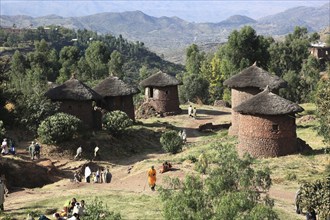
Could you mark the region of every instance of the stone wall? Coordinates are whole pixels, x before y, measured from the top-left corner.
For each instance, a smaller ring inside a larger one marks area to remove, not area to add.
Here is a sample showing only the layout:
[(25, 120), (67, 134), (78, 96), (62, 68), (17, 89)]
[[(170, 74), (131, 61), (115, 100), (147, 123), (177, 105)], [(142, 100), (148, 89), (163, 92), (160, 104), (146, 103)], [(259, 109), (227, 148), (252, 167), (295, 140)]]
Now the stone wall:
[(148, 102), (149, 102), (158, 113), (175, 112), (180, 112), (179, 104), (178, 91), (177, 86), (170, 86), (168, 87), (161, 87), (153, 88), (153, 93), (152, 91), (153, 96), (148, 98), (149, 97), (146, 97)]
[(255, 157), (273, 157), (282, 156), (294, 153), (297, 151), (297, 142), (296, 129), (295, 118), (287, 115), (270, 116), (258, 115), (254, 116), (250, 115), (246, 115), (240, 114), (239, 119), (240, 123), (238, 137), (239, 142), (238, 146), (238, 150), (241, 155), (246, 152)]
[(260, 92), (262, 91), (257, 88), (253, 87), (248, 87), (246, 88), (232, 88), (231, 91), (231, 103), (232, 107), (231, 114), (231, 122), (232, 124), (229, 130), (229, 135), (233, 135), (236, 136), (238, 135), (239, 127), (239, 113), (236, 112), (232, 109), (237, 106), (243, 102), (249, 99)]

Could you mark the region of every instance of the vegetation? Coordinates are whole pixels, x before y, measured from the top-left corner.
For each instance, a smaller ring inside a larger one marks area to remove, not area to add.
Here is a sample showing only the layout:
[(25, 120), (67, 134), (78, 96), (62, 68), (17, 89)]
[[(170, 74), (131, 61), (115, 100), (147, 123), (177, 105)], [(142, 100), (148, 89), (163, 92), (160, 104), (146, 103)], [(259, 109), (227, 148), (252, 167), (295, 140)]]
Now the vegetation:
[(324, 141), (329, 144), (330, 144), (330, 118), (329, 114), (330, 104), (330, 80), (325, 80), (327, 81), (320, 81), (318, 88), (316, 97), (317, 113), (319, 120), (320, 124), (319, 129), (319, 133), (324, 137)]
[(321, 180), (315, 180), (317, 181), (303, 183), (301, 187), (300, 188), (298, 199), (298, 203), (300, 208), (305, 210), (308, 211), (312, 209), (314, 209), (318, 214), (320, 219), (328, 219), (330, 216), (330, 208), (329, 210), (330, 204), (330, 176), (328, 176), (328, 177)]
[(198, 176), (193, 176), (189, 175), (182, 181), (175, 179), (171, 180), (169, 186), (161, 189), (161, 197), (164, 203), (164, 213), (165, 219), (260, 219), (278, 219), (277, 214), (272, 210), (273, 202), (267, 196), (261, 199), (260, 194), (268, 191), (271, 185), (270, 173), (268, 169), (256, 171), (252, 168), (253, 160), (249, 157), (239, 158), (233, 145), (219, 145), (215, 147), (217, 151), (212, 160), (214, 166), (210, 171), (207, 179), (202, 179)]
[(43, 121), (41, 123), (39, 127), (38, 128), (38, 134), (43, 143), (59, 143), (70, 140), (77, 136), (82, 129), (82, 121), (74, 116), (64, 113), (58, 113), (56, 114), (48, 117)]
[(162, 146), (165, 151), (170, 153), (175, 154), (181, 151), (182, 149), (183, 142), (181, 137), (179, 136), (177, 131), (173, 131), (173, 130), (171, 131), (167, 131), (161, 135), (160, 142)]
[(102, 123), (103, 128), (107, 130), (111, 133), (115, 135), (119, 135), (124, 133), (126, 129), (132, 125), (133, 123), (133, 121), (128, 117), (126, 113), (118, 110), (114, 111), (112, 111), (107, 113), (103, 116)]
[(102, 201), (96, 198), (89, 203), (88, 207), (86, 210), (86, 215), (84, 218), (84, 219), (89, 220), (103, 220), (101, 219), (108, 220), (119, 220), (121, 219), (121, 215), (112, 211), (109, 211), (108, 207), (105, 205), (104, 205)]

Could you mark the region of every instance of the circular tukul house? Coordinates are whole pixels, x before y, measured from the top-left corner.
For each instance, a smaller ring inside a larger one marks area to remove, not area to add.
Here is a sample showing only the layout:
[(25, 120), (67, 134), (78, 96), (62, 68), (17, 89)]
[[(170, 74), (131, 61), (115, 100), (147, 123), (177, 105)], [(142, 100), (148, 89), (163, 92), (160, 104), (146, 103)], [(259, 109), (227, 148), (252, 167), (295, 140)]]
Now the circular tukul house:
[(273, 157), (282, 156), (294, 153), (298, 151), (295, 117), (295, 113), (301, 112), (304, 110), (300, 106), (271, 92), (267, 87), (264, 91), (235, 107), (234, 110), (239, 113), (239, 120), (240, 122), (238, 136), (238, 151), (240, 155), (247, 153), (254, 157)]
[(110, 111), (119, 110), (124, 112), (133, 120), (135, 120), (134, 106), (133, 99), (133, 95), (141, 92), (137, 88), (126, 83), (119, 79), (118, 77), (110, 76), (102, 81), (96, 86), (93, 89), (104, 98), (102, 101), (98, 101), (97, 105), (103, 109)]
[(287, 86), (286, 82), (279, 77), (274, 75), (272, 75), (268, 72), (256, 66), (254, 63), (253, 65), (243, 70), (239, 73), (224, 81), (224, 85), (231, 88), (231, 96), (232, 114), (232, 118), (231, 122), (232, 124), (229, 130), (229, 134), (237, 136), (240, 124), (239, 119), (239, 114), (233, 109), (240, 104), (245, 101), (264, 90), (269, 85), (270, 90), (277, 94), (278, 89), (282, 88)]
[(182, 112), (179, 106), (178, 89), (178, 85), (183, 84), (177, 79), (175, 77), (163, 72), (159, 71), (158, 73), (152, 75), (146, 79), (140, 82), (140, 86), (145, 87), (145, 101), (147, 102), (159, 113), (175, 114)]
[(44, 95), (53, 101), (57, 101), (60, 102), (60, 107), (59, 111), (69, 114), (73, 115), (82, 120), (89, 128), (99, 129), (101, 125), (96, 122), (99, 120), (95, 120), (96, 115), (93, 106), (93, 102), (102, 99), (102, 97), (92, 89), (82, 82), (75, 78), (73, 74), (72, 78), (63, 83), (63, 84), (50, 89)]

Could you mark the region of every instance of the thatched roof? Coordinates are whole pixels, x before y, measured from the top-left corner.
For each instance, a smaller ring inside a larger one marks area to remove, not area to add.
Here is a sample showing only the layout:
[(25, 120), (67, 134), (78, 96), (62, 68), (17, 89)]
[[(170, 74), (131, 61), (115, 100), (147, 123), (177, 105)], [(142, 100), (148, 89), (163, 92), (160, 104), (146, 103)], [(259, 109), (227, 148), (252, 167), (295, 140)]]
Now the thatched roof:
[(137, 88), (125, 83), (117, 77), (114, 77), (112, 76), (107, 78), (101, 82), (96, 86), (93, 89), (99, 94), (104, 97), (124, 96), (139, 93), (139, 91)]
[(146, 79), (140, 82), (140, 85), (143, 87), (153, 86), (156, 87), (162, 87), (179, 85), (183, 84), (177, 79), (175, 77), (163, 72), (159, 71), (158, 73), (152, 75)]
[(44, 95), (53, 100), (76, 100), (80, 101), (91, 100), (99, 100), (103, 98), (99, 95), (99, 94), (82, 82), (73, 77), (65, 82), (63, 84), (49, 90)]
[(243, 70), (239, 73), (224, 81), (224, 85), (225, 85), (231, 88), (239, 88), (252, 87), (256, 87), (262, 90), (266, 88), (267, 84), (271, 90), (279, 88), (283, 88), (287, 86), (287, 84), (284, 80), (279, 77), (274, 75), (274, 76), (269, 73), (266, 71), (258, 67), (255, 64)]
[(268, 86), (264, 91), (256, 95), (242, 103), (234, 108), (235, 111), (244, 114), (249, 114), (253, 115), (257, 114), (262, 115), (282, 115), (294, 113), (302, 112), (304, 109), (297, 104), (283, 98), (269, 91)]

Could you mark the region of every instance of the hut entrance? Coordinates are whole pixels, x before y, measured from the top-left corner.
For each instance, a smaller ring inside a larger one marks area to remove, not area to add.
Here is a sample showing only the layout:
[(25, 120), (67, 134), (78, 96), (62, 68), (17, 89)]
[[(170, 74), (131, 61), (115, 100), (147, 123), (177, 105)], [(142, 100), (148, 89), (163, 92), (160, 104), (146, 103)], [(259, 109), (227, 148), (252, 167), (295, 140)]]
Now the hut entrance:
[(277, 124), (272, 124), (272, 132), (278, 132), (279, 130), (279, 125)]
[(149, 92), (149, 98), (153, 98), (153, 89), (154, 88), (150, 87)]

